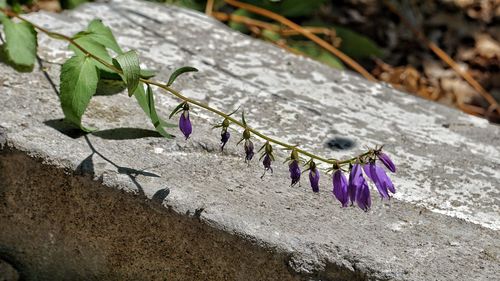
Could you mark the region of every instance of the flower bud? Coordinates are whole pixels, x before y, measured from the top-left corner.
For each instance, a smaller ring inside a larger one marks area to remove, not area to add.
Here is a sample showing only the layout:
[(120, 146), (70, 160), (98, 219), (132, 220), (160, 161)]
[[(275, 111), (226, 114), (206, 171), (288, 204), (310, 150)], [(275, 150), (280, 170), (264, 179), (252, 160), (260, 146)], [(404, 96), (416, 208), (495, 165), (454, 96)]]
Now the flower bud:
[(247, 139), (245, 139), (244, 147), (245, 153), (246, 154), (245, 159), (246, 161), (250, 161), (253, 158), (254, 154), (254, 146), (251, 140)]
[(315, 192), (319, 192), (319, 184), (320, 174), (316, 166), (315, 162), (311, 160), (309, 164), (309, 178), (311, 187), (314, 193)]
[(224, 147), (228, 141), (230, 137), (230, 133), (227, 130), (227, 128), (223, 129), (221, 133), (221, 152), (224, 148)]
[(186, 139), (187, 140), (192, 132), (192, 127), (191, 122), (189, 116), (189, 108), (188, 106), (186, 110), (185, 108), (181, 114), (179, 121), (179, 128), (184, 135)]

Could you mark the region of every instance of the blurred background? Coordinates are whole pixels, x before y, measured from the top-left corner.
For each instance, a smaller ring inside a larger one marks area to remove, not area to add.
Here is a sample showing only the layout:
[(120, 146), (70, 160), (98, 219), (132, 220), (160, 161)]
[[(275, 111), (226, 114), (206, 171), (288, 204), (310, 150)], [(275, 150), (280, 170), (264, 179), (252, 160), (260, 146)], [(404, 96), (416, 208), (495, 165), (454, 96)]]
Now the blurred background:
[[(368, 79), (386, 82), (408, 93), (451, 106), (473, 115), (484, 117), (494, 123), (500, 124), (499, 104), (500, 98), (500, 0), (424, 0), (420, 1), (404, 0), (395, 1), (373, 0), (210, 0), (159, 0), (159, 2), (171, 5), (177, 5), (202, 12), (223, 22), (233, 29), (259, 39), (267, 41), (296, 54), (306, 56), (337, 69), (350, 69), (359, 73)], [(19, 12), (29, 12), (41, 9), (56, 12), (74, 8), (88, 0), (7, 0), (11, 7)]]

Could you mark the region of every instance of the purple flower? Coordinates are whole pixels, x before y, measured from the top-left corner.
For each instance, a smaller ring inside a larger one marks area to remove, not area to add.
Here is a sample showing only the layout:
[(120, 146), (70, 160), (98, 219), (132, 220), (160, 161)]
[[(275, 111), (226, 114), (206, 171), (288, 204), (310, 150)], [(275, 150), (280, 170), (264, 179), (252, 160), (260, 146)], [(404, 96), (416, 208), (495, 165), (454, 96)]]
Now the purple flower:
[(266, 153), (263, 160), (263, 164), (266, 171), (268, 170), (272, 170), (270, 171), (273, 172), (273, 170), (271, 166), (271, 158), (270, 154), (268, 154)]
[(389, 157), (389, 156), (384, 153), (380, 152), (376, 154), (377, 155), (379, 159), (390, 171), (394, 173), (396, 172), (396, 168), (394, 164), (390, 158)]
[(224, 147), (228, 141), (230, 137), (230, 133), (226, 130), (223, 130), (221, 134), (221, 152), (224, 148)]
[(363, 180), (361, 186), (357, 189), (356, 196), (356, 202), (359, 207), (360, 208), (366, 212), (371, 206), (371, 200), (370, 191), (368, 185), (364, 179)]
[(179, 121), (179, 128), (184, 135), (186, 139), (187, 140), (192, 132), (192, 127), (191, 122), (189, 118), (189, 110), (184, 110), (181, 115)]
[(361, 168), (359, 164), (354, 164), (351, 168), (351, 170), (349, 175), (348, 188), (347, 186), (348, 194), (351, 202), (351, 206), (356, 200), (356, 193), (360, 188), (365, 180), (363, 177)]
[(373, 162), (370, 163), (365, 165), (364, 164), (363, 169), (365, 173), (372, 181), (376, 186), (382, 198), (390, 199), (388, 192), (396, 193), (394, 186), (392, 182), (385, 172), (384, 169), (378, 166)]
[(341, 202), (342, 206), (343, 207), (347, 207), (349, 199), (347, 187), (347, 180), (346, 178), (340, 169), (338, 169), (334, 172), (333, 177), (333, 193), (337, 199)]
[(246, 161), (250, 161), (253, 158), (254, 154), (254, 146), (251, 140), (247, 139), (245, 139), (244, 148), (246, 156), (245, 157)]
[(319, 184), (320, 174), (317, 168), (311, 168), (309, 174), (309, 178), (311, 187), (314, 193), (315, 192), (319, 192)]
[(290, 163), (289, 166), (290, 177), (292, 181), (291, 184), (291, 186), (293, 186), (297, 184), (300, 181), (301, 171), (300, 169), (298, 160), (293, 159)]

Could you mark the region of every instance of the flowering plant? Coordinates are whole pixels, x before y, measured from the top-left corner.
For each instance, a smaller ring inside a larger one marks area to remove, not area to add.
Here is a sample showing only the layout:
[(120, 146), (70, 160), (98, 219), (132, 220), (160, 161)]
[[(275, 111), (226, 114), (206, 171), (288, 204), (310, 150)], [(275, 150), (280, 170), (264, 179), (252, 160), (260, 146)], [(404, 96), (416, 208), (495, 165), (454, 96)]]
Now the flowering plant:
[[(395, 193), (395, 187), (380, 163), (393, 173), (397, 170), (391, 159), (382, 151), (382, 147), (369, 150), (362, 154), (343, 160), (325, 158), (306, 151), (297, 146), (285, 143), (259, 132), (248, 125), (243, 112), (240, 121), (233, 117), (237, 110), (228, 114), (210, 106), (185, 96), (171, 87), (179, 75), (198, 70), (192, 67), (181, 67), (172, 73), (167, 83), (153, 81), (154, 73), (141, 68), (138, 54), (133, 50), (124, 52), (118, 44), (110, 29), (99, 20), (92, 20), (85, 30), (70, 36), (48, 30), (3, 7), (0, 7), (0, 17), (6, 39), (4, 49), (9, 60), (14, 66), (32, 69), (35, 63), (37, 47), (37, 33), (41, 32), (56, 40), (67, 41), (74, 55), (62, 64), (60, 79), (60, 96), (61, 106), (66, 122), (86, 132), (96, 130), (82, 125), (82, 117), (92, 97), (96, 92), (99, 82), (103, 80), (114, 80), (123, 83), (130, 97), (134, 96), (139, 105), (150, 119), (155, 129), (165, 138), (174, 138), (166, 129), (174, 126), (158, 116), (155, 105), (153, 86), (161, 89), (177, 98), (180, 102), (170, 115), (169, 119), (179, 114), (178, 127), (187, 141), (194, 129), (190, 119), (191, 106), (198, 107), (212, 112), (223, 121), (214, 128), (220, 128), (221, 151), (230, 140), (231, 135), (228, 129), (232, 127), (239, 127), (243, 132), (238, 144), (243, 142), (244, 158), (249, 163), (254, 157), (254, 139), (262, 139), (264, 143), (258, 152), (264, 168), (264, 174), (269, 171), (273, 173), (272, 164), (275, 160), (273, 145), (290, 151), (290, 156), (284, 161), (288, 163), (292, 187), (299, 184), (303, 172), (309, 171), (309, 181), (313, 192), (319, 192), (320, 173), (317, 162), (322, 162), (330, 167), (326, 172), (332, 172), (332, 194), (344, 208), (355, 203), (366, 212), (371, 206), (370, 190), (363, 173), (372, 181), (383, 199), (390, 199), (390, 193)], [(110, 56), (109, 49), (118, 55), (114, 58)], [(349, 173), (348, 180), (344, 173)], [(301, 167), (306, 169), (301, 172)]]

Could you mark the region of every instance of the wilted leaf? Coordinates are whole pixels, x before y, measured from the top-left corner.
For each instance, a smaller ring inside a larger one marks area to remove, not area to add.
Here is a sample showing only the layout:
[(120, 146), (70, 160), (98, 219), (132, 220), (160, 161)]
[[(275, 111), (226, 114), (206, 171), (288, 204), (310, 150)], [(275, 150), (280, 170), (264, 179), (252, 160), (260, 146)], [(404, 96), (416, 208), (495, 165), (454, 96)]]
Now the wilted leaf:
[(61, 106), (65, 116), (65, 120), (85, 131), (92, 131), (81, 125), (81, 119), (90, 101), (96, 90), (99, 78), (98, 72), (92, 60), (88, 57), (74, 56), (64, 63), (61, 70), (60, 80), (60, 94)]

